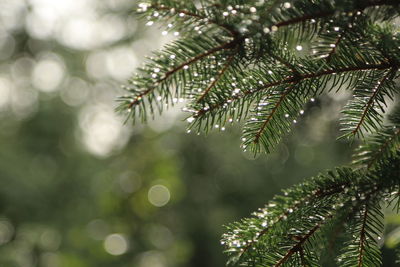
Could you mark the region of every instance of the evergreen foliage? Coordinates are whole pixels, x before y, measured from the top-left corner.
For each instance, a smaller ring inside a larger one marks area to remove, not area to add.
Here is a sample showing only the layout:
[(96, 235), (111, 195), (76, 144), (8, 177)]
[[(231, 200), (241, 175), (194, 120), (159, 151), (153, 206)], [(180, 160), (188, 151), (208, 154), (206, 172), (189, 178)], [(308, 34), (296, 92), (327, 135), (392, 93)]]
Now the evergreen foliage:
[[(325, 251), (334, 249), (339, 239), (343, 246), (334, 256), (339, 266), (380, 266), (381, 257), (377, 241), (382, 235), (384, 215), (381, 210), (388, 205), (398, 210), (400, 206), (400, 107), (397, 98), (399, 88), (395, 81), (399, 77), (400, 57), (400, 36), (398, 27), (394, 22), (400, 13), (399, 0), (297, 0), (293, 1), (267, 0), (223, 0), (215, 1), (207, 0), (191, 1), (155, 0), (139, 4), (139, 11), (147, 21), (147, 26), (160, 21), (168, 25), (165, 33), (170, 32), (180, 37), (155, 54), (125, 88), (129, 94), (120, 98), (119, 111), (128, 111), (128, 118), (145, 120), (178, 102), (185, 102), (190, 130), (209, 132), (213, 127), (222, 130), (233, 121), (244, 121), (242, 141), (242, 148), (257, 153), (263, 151), (270, 152), (292, 128), (308, 102), (329, 91), (350, 91), (354, 97), (343, 108), (340, 123), (344, 138), (360, 138), (363, 144), (357, 149), (351, 166), (340, 168), (307, 180), (301, 184), (284, 191), (251, 217), (230, 225), (222, 240), (229, 257), (229, 263), (245, 266), (320, 266)], [(385, 122), (389, 101), (395, 108)]]

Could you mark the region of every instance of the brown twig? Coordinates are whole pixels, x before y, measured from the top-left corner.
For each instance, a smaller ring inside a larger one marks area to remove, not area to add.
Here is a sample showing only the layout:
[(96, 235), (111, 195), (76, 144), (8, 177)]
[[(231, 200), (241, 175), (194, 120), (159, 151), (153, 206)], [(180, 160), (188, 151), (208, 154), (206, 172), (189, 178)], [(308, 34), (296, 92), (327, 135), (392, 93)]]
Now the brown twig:
[(365, 241), (366, 237), (365, 235), (366, 233), (365, 229), (368, 215), (368, 211), (367, 204), (365, 206), (365, 210), (363, 216), (362, 227), (360, 233), (359, 253), (358, 260), (358, 267), (362, 267), (363, 263), (363, 253), (365, 245)]

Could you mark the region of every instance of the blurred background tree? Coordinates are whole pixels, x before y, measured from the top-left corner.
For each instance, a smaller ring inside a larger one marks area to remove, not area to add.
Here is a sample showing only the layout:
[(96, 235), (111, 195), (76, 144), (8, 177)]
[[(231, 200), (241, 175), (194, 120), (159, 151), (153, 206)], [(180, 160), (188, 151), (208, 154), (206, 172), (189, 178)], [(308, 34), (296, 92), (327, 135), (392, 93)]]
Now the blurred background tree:
[[(233, 126), (224, 135), (213, 133), (206, 137), (187, 134), (176, 109), (146, 125), (127, 126), (114, 112), (116, 96), (121, 94), (120, 87), (148, 53), (174, 37), (162, 34), (156, 27), (146, 28), (131, 12), (136, 4), (133, 0), (82, 0), (78, 1), (56, 0), (0, 0), (0, 266), (40, 266), (49, 267), (114, 266), (162, 267), (173, 266), (223, 266), (226, 260), (219, 243), (224, 224), (240, 219), (261, 206), (282, 188), (287, 187), (323, 170), (349, 161), (348, 144), (335, 141), (337, 134), (337, 116), (346, 96), (326, 97), (310, 104), (294, 133), (271, 155), (254, 159), (239, 148), (239, 130)], [(400, 218), (394, 214), (387, 223), (388, 238), (382, 241), (383, 248), (388, 254), (400, 241)]]

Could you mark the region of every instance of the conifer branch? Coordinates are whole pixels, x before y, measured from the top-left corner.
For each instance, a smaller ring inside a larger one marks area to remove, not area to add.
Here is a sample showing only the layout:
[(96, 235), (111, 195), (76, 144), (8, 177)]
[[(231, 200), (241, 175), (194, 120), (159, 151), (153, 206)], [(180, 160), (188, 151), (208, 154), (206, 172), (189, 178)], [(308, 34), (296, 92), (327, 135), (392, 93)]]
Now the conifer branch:
[(303, 247), (300, 247), (299, 249), (300, 259), (302, 267), (306, 267), (306, 265), (304, 251)]
[(367, 169), (370, 169), (379, 159), (383, 158), (383, 155), (390, 145), (394, 143), (395, 147), (396, 150), (400, 149), (400, 145), (399, 143), (396, 147), (396, 143), (393, 142), (400, 137), (400, 129), (396, 129), (390, 137), (386, 138), (384, 142), (376, 149), (375, 154), (374, 152), (369, 160), (369, 162), (367, 165)]
[(167, 79), (172, 75), (178, 71), (183, 69), (186, 66), (188, 66), (204, 58), (222, 50), (228, 49), (232, 49), (231, 48), (239, 43), (241, 39), (234, 39), (234, 40), (224, 43), (221, 45), (217, 47), (215, 47), (203, 53), (198, 55), (187, 61), (181, 64), (169, 71), (165, 73), (163, 78), (160, 79), (155, 82), (155, 86), (151, 87), (137, 95), (133, 101), (128, 105), (128, 108), (132, 108), (133, 106), (138, 104), (142, 98), (143, 97), (147, 95), (153, 91), (159, 83), (161, 83)]
[(225, 73), (230, 66), (235, 56), (235, 55), (233, 52), (232, 55), (230, 55), (223, 67), (219, 72), (217, 76), (209, 85), (197, 100), (197, 103), (200, 103), (207, 95), (218, 82)]
[(288, 84), (297, 82), (301, 82), (302, 80), (318, 78), (322, 76), (342, 73), (359, 71), (372, 70), (383, 70), (396, 67), (389, 63), (385, 62), (380, 64), (366, 64), (362, 66), (356, 66), (346, 67), (339, 69), (330, 69), (322, 71), (315, 73), (305, 74), (297, 76), (291, 76), (278, 81), (274, 82), (264, 85), (252, 90), (245, 91), (239, 95), (239, 94), (229, 98), (225, 101), (212, 105), (206, 109), (201, 109), (197, 111), (193, 117), (198, 118), (219, 108), (223, 106), (224, 104), (231, 103), (240, 99), (254, 94), (272, 87), (277, 86), (284, 84)]
[(353, 15), (350, 21), (339, 35), (335, 42), (333, 47), (326, 57), (326, 61), (329, 63), (336, 52), (340, 43), (345, 37), (345, 36), (347, 32), (353, 25), (357, 15), (358, 15), (357, 12), (361, 12), (361, 10), (357, 10)]
[(287, 96), (295, 87), (295, 85), (288, 86), (290, 87), (286, 89), (280, 97), (278, 101), (277, 101), (267, 117), (260, 128), (255, 135), (253, 142), (255, 144), (259, 142), (259, 139), (263, 133), (268, 124), (274, 115), (275, 113), (281, 105)]
[(314, 226), (304, 237), (300, 238), (300, 239), (297, 244), (290, 248), (283, 258), (278, 261), (274, 266), (277, 267), (281, 266), (295, 253), (301, 249), (301, 246), (312, 237), (315, 232), (321, 227), (323, 223), (321, 222)]
[(361, 128), (361, 127), (365, 121), (366, 117), (369, 112), (371, 108), (372, 109), (378, 95), (379, 95), (382, 88), (385, 84), (390, 75), (393, 75), (396, 71), (397, 73), (397, 69), (393, 68), (389, 71), (378, 81), (376, 86), (374, 87), (372, 95), (370, 96), (368, 101), (364, 106), (362, 111), (361, 116), (355, 127), (351, 132), (352, 136), (357, 135)]
[(268, 51), (267, 54), (281, 63), (285, 66), (292, 72), (293, 76), (295, 76), (299, 75), (299, 73), (296, 67), (288, 61), (278, 55), (275, 54), (270, 51)]
[[(252, 217), (230, 225), (222, 240), (230, 257), (229, 261), (247, 266), (284, 266), (289, 265), (318, 266), (321, 246), (332, 250), (334, 240), (326, 238), (332, 234), (331, 223), (351, 222), (342, 236), (347, 240), (339, 258), (343, 267), (374, 265), (381, 263), (379, 250), (374, 241), (374, 236), (381, 233), (383, 215), (377, 203), (399, 189), (400, 139), (400, 110), (391, 120), (395, 127), (383, 126), (383, 115), (387, 110), (386, 98), (396, 101), (398, 89), (394, 81), (400, 67), (400, 35), (392, 22), (394, 18), (399, 17), (400, 4), (397, 0), (293, 1), (258, 1), (250, 4), (245, 1), (202, 1), (200, 9), (192, 3), (163, 0), (150, 1), (159, 12), (149, 11), (148, 19), (175, 19), (174, 28), (186, 38), (178, 40), (161, 52), (142, 70), (143, 76), (135, 77), (127, 89), (131, 94), (123, 97), (123, 109), (141, 103), (128, 114), (132, 117), (138, 114), (145, 119), (147, 103), (151, 114), (156, 107), (160, 113), (164, 106), (182, 99), (189, 100), (185, 109), (192, 114), (187, 120), (190, 128), (207, 131), (212, 128), (221, 128), (228, 122), (246, 120), (243, 129), (243, 147), (257, 153), (262, 149), (268, 152), (289, 132), (309, 100), (335, 88), (352, 90), (354, 98), (343, 108), (341, 122), (348, 136), (363, 136), (364, 131), (374, 133), (358, 151), (354, 158), (354, 166), (365, 168), (339, 168), (334, 172), (309, 179), (277, 196)], [(311, 39), (315, 45), (311, 50), (305, 49), (299, 54), (293, 47)]]
[(325, 11), (313, 14), (306, 15), (299, 17), (294, 18), (284, 21), (274, 24), (273, 26), (279, 27), (291, 25), (305, 22), (306, 21), (313, 19), (318, 19), (328, 17), (334, 15), (335, 11), (336, 10), (328, 10), (330, 11)]
[(359, 253), (358, 262), (358, 267), (362, 267), (363, 265), (363, 259), (365, 246), (366, 238), (365, 236), (366, 234), (365, 228), (367, 223), (368, 211), (368, 207), (366, 203), (365, 208), (362, 218), (362, 224), (360, 234), (359, 250), (358, 248)]
[[(273, 26), (279, 27), (286, 26), (294, 24), (302, 23), (309, 20), (313, 19), (317, 20), (318, 19), (329, 17), (334, 15), (336, 11), (337, 10), (333, 9), (331, 10), (327, 10), (312, 14), (308, 14), (303, 16), (294, 18), (274, 24)], [(378, 6), (391, 5), (396, 5), (395, 1), (391, 0), (381, 0), (379, 1), (366, 1), (358, 8), (356, 10), (360, 11), (370, 7)]]
[(349, 181), (344, 181), (346, 182), (341, 182), (335, 185), (324, 188), (319, 188), (310, 194), (307, 195), (303, 198), (294, 202), (294, 204), (285, 209), (285, 211), (277, 217), (277, 219), (271, 224), (266, 227), (255, 236), (251, 242), (249, 242), (247, 246), (243, 248), (239, 256), (239, 260), (254, 244), (256, 244), (257, 239), (258, 240), (263, 236), (268, 233), (269, 230), (276, 224), (282, 221), (292, 212), (298, 209), (302, 205), (307, 202), (326, 197), (339, 193), (343, 192), (343, 190), (349, 186)]
[(227, 25), (223, 24), (221, 24), (217, 21), (209, 18), (205, 16), (183, 9), (177, 9), (173, 7), (169, 7), (164, 5), (151, 5), (149, 8), (160, 11), (166, 11), (171, 12), (172, 9), (176, 14), (183, 14), (186, 16), (200, 20), (200, 22), (205, 22), (208, 24), (213, 24), (227, 31), (231, 36), (235, 36), (237, 35), (236, 31)]

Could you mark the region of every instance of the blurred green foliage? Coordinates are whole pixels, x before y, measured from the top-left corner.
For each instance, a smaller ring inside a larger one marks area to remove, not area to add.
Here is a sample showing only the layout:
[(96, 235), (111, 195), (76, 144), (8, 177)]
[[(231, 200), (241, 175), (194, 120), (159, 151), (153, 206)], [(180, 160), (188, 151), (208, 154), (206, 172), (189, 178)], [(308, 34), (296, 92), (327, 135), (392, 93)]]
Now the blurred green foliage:
[[(219, 243), (224, 224), (240, 219), (261, 206), (282, 189), (325, 169), (348, 162), (348, 144), (335, 141), (337, 134), (334, 114), (338, 113), (341, 102), (329, 98), (321, 99), (309, 106), (292, 136), (271, 155), (255, 158), (240, 151), (238, 129), (234, 127), (225, 133), (212, 133), (207, 137), (184, 133), (184, 124), (172, 113), (170, 121), (156, 121), (147, 126), (122, 126), (122, 118), (115, 118), (113, 111), (116, 89), (125, 77), (112, 74), (125, 71), (124, 61), (103, 70), (101, 65), (120, 60), (119, 52), (131, 49), (136, 53), (135, 64), (141, 60), (143, 53), (162, 41), (156, 31), (143, 31), (141, 24), (135, 20), (130, 11), (135, 3), (131, 1), (87, 1), (100, 17), (110, 16), (125, 29), (120, 37), (97, 46), (98, 42), (90, 43), (85, 47), (76, 47), (76, 43), (55, 38), (56, 30), (47, 35), (41, 32), (41, 24), (32, 18), (36, 11), (40, 13), (49, 1), (32, 1), (1, 2), (0, 22), (0, 126), (0, 266), (35, 266), (54, 267), (113, 266), (162, 267), (173, 266), (223, 266), (226, 261)], [(395, 248), (399, 242), (398, 217), (393, 215), (390, 220), (388, 245)], [(61, 62), (62, 77), (56, 84), (47, 76), (60, 74), (51, 72), (54, 62), (42, 64), (43, 54), (45, 59)], [(325, 113), (319, 109), (323, 104)]]

